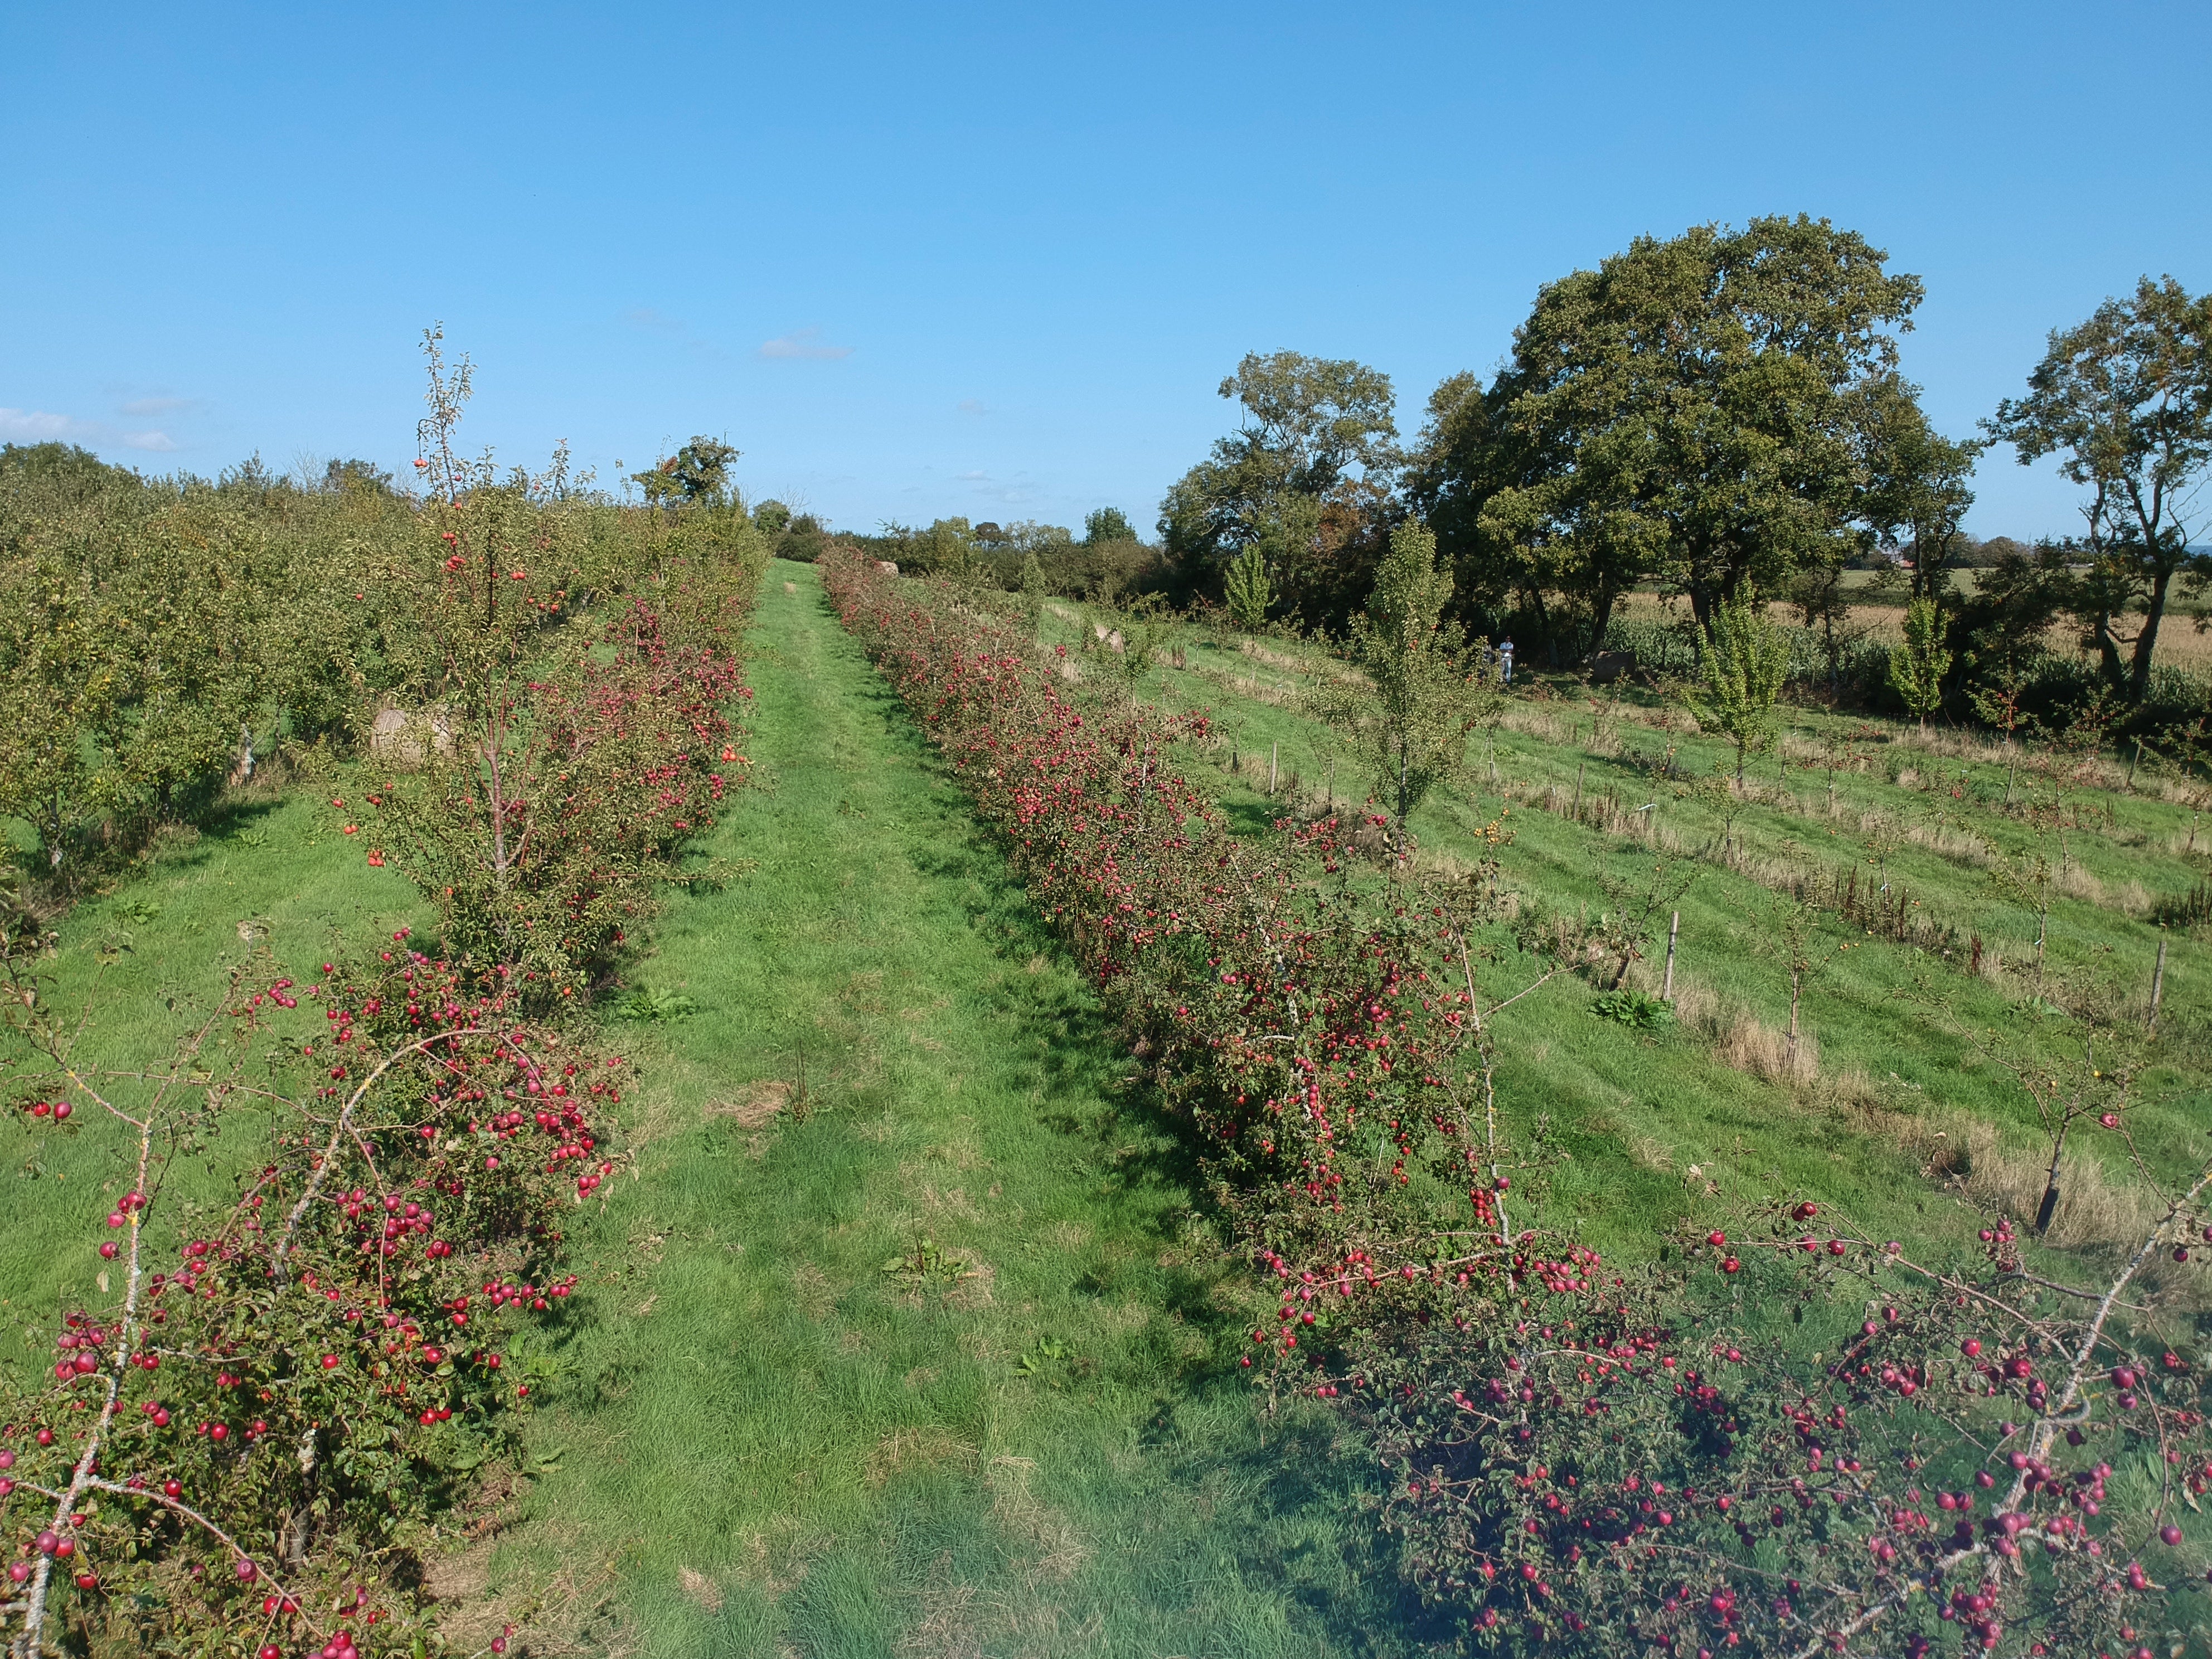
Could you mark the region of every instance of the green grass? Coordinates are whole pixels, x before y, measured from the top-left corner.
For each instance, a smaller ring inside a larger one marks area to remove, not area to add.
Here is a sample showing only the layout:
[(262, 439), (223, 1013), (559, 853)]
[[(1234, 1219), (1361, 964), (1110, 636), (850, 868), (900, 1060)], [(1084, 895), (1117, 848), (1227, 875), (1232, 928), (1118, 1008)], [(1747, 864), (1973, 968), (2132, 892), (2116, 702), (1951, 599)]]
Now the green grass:
[(657, 1655), (1025, 1652), (1280, 1655), (1392, 1650), (1402, 1623), (1389, 1570), (1366, 1560), (1357, 1461), (1333, 1462), (1316, 1425), (1263, 1420), (1237, 1370), (1242, 1270), (1216, 1260), (1173, 1142), (1149, 1121), (1120, 1053), (892, 699), (823, 607), (811, 568), (777, 566), (757, 625), (750, 753), (760, 777), (703, 850), (758, 861), (721, 891), (674, 902), (637, 980), (693, 1000), (696, 1012), (647, 1028), (640, 1163), (593, 1235), (567, 1386), (532, 1436), (537, 1458), (552, 1461), (455, 1573), (489, 1583), (464, 1628), (542, 1594), (548, 1627), (590, 1652), (620, 1645)]
[[(758, 774), (698, 855), (753, 861), (718, 889), (672, 896), (611, 1031), (643, 1064), (631, 1101), (636, 1168), (580, 1234), (584, 1294), (526, 1466), (430, 1542), (461, 1641), (534, 1607), (537, 1650), (661, 1656), (1039, 1653), (1277, 1655), (1403, 1652), (1424, 1637), (1360, 1509), (1370, 1472), (1314, 1415), (1264, 1415), (1237, 1369), (1250, 1285), (1195, 1215), (1191, 1173), (1133, 1080), (1133, 1068), (902, 713), (823, 607), (811, 568), (775, 566), (756, 629), (749, 744)], [(1641, 1256), (1677, 1216), (1790, 1188), (1841, 1204), (1874, 1231), (1940, 1246), (1972, 1220), (1895, 1133), (1897, 1123), (1963, 1114), (2027, 1148), (2033, 1126), (2007, 1085), (1902, 996), (1923, 971), (1970, 1021), (2054, 1048), (2079, 1039), (2000, 987), (1879, 941), (1840, 960), (1807, 999), (1826, 1074), (1863, 1073), (1887, 1120), (1730, 1069), (1692, 1030), (1640, 1030), (1592, 1014), (1593, 987), (1566, 976), (1517, 1006), (1504, 1024), (1500, 1095), (1516, 1137), (1548, 1152), (1531, 1218)], [(295, 965), (315, 960), (332, 931), (422, 921), (409, 890), (297, 799), (246, 804), (211, 833), (170, 842), (137, 879), (67, 918), (57, 963), (62, 1000), (100, 994), (94, 1049), (112, 1064), (155, 1061), (231, 960), (260, 942)], [(86, 1117), (74, 1137), (41, 1137), (0, 1220), (0, 1298), (27, 1320), (92, 1293), (99, 1224), (123, 1171), (112, 1127)], [(1717, 832), (1711, 810), (1638, 765), (1674, 739), (1626, 725), (1619, 752), (1589, 753), (1586, 711), (1571, 733), (1501, 732), (1498, 784), (1443, 793), (1416, 819), (1427, 857), (1469, 861), (1503, 799), (1553, 782), (1658, 808), (1692, 848)], [(2072, 854), (2107, 890), (2053, 907), (2055, 969), (2146, 980), (2154, 932), (2108, 895), (2183, 890), (2204, 868), (2173, 850), (2186, 811), (2142, 795), (2110, 794), (2114, 833), (2078, 836)], [(1193, 637), (1187, 671), (1161, 670), (1152, 694), (1216, 708), (1248, 765), (1188, 757), (1247, 831), (1264, 835), (1274, 811), (1249, 763), (1274, 744), (1314, 791), (1334, 745), (1310, 719), (1233, 689), (1237, 673), (1296, 684), (1212, 636)], [(1893, 783), (1889, 769), (1840, 777), (1831, 820), (1825, 780), (1796, 773), (1796, 802), (1748, 807), (1738, 826), (1760, 856), (1858, 860), (1858, 813), (2021, 834), (1996, 808), (2003, 775), (1977, 765), (1958, 800)], [(1773, 898), (1744, 874), (1700, 861), (1683, 908), (1683, 975), (1774, 1024), (1787, 995), (1765, 942)], [(2198, 939), (2175, 936), (2166, 993), (2172, 1044), (2138, 1137), (2156, 1168), (2176, 1170), (2203, 1155), (2203, 1013), (2212, 993)], [(1649, 869), (1646, 849), (1551, 812), (1513, 808), (1508, 882), (1559, 906), (1607, 903), (1595, 877)], [(1969, 859), (1900, 840), (1888, 869), (1930, 908), (2014, 955), (2030, 925)], [(213, 1190), (227, 1182), (220, 1153), (183, 1177)], [(1703, 769), (1720, 745), (1687, 738), (1678, 763)], [(1492, 995), (1516, 983), (1510, 964), (1486, 971)], [(1793, 712), (1808, 738), (1835, 723)]]
[[(142, 869), (113, 893), (80, 902), (60, 921), (48, 994), (61, 1010), (93, 1009), (76, 1055), (81, 1063), (103, 1067), (154, 1068), (167, 1064), (182, 1037), (218, 1002), (232, 965), (270, 957), (307, 973), (341, 934), (355, 939), (422, 922), (429, 912), (396, 871), (368, 867), (362, 848), (324, 823), (314, 795), (298, 791), (286, 799), (253, 793), (234, 799), (204, 831), (176, 831), (159, 844)], [(68, 1132), (25, 1127), (5, 1133), (9, 1203), (0, 1208), (0, 1310), (41, 1320), (95, 1298), (101, 1266), (94, 1252), (115, 1197), (128, 1188), (137, 1143), (125, 1126), (94, 1110), (78, 1109)], [(230, 1139), (175, 1166), (172, 1177), (190, 1198), (228, 1194), (228, 1146), (248, 1157), (252, 1135), (240, 1125)], [(145, 1085), (118, 1082), (115, 1097), (127, 1105), (144, 1097)]]
[[(1990, 1126), (2016, 1158), (2044, 1149), (2033, 1111), (2010, 1077), (1981, 1059), (1917, 1000), (1923, 989), (1952, 1001), (1957, 1023), (2025, 1054), (2081, 1051), (2079, 1024), (2031, 1012), (2017, 982), (2001, 988), (1949, 962), (1885, 940), (1860, 940), (1807, 991), (1804, 1013), (1828, 1088), (1791, 1089), (1733, 1070), (1694, 1030), (1644, 1033), (1592, 1014), (1593, 985), (1565, 975), (1517, 1006), (1501, 1026), (1501, 1100), (1523, 1144), (1542, 1138), (1553, 1157), (1535, 1220), (1581, 1230), (1603, 1248), (1647, 1255), (1678, 1216), (1793, 1188), (1840, 1205), (1875, 1233), (1941, 1249), (1975, 1224), (1960, 1194), (1924, 1176), (1925, 1147), (1906, 1143), (1960, 1117)], [(1647, 884), (1656, 858), (1643, 843), (1521, 802), (1550, 783), (1564, 808), (1576, 791), (1653, 810), (1689, 855), (1668, 862), (1697, 879), (1681, 902), (1680, 976), (1777, 1029), (1787, 1024), (1788, 975), (1770, 948), (1780, 899), (1747, 874), (1695, 854), (1722, 839), (1720, 817), (1686, 784), (1734, 757), (1723, 741), (1621, 722), (1618, 746), (1592, 745), (1593, 710), (1571, 679), (1527, 676), (1495, 746), (1496, 783), (1480, 758), (1468, 784), (1440, 791), (1413, 816), (1425, 860), (1465, 866), (1483, 854), (1477, 832), (1503, 812), (1511, 840), (1498, 856), (1507, 885), (1562, 909), (1613, 908), (1597, 878)], [(2034, 837), (2002, 809), (2007, 769), (1992, 759), (1948, 759), (1895, 724), (1877, 723), (1866, 770), (1839, 773), (1832, 817), (1826, 774), (1756, 758), (1753, 775), (1776, 799), (1744, 808), (1735, 834), (1759, 861), (1880, 872), (1938, 917), (2016, 963), (2031, 956), (2035, 919), (1998, 891), (1978, 859), (1907, 839), (1907, 829), (1990, 835), (2016, 848)], [(1236, 635), (1191, 629), (1182, 636), (1187, 667), (1156, 669), (1144, 694), (1214, 710), (1224, 744), (1184, 762), (1246, 831), (1261, 835), (1296, 792), (1317, 808), (1334, 754), (1339, 806), (1357, 803), (1366, 787), (1331, 732), (1300, 709), (1297, 694), (1329, 666), (1310, 645), (1261, 641), (1279, 665), (1252, 655)], [(2130, 898), (2185, 891), (2212, 860), (2212, 835), (2183, 855), (2190, 812), (2146, 789), (2078, 792), (2099, 826), (2067, 837), (2080, 891), (2053, 902), (2049, 950), (2052, 980), (2096, 981), (2137, 1009), (2147, 992), (2160, 934)], [(2132, 1121), (2137, 1146), (2160, 1176), (2176, 1176), (2206, 1159), (2212, 974), (2203, 939), (2170, 935), (2162, 1046)], [(1805, 744), (1859, 727), (1860, 720), (1790, 708), (1784, 723)], [(2093, 1132), (2073, 1143), (2119, 1183), (2127, 1178), (2118, 1138)], [(1861, 814), (1880, 814), (1893, 827), (1893, 847), (1869, 848)], [(1044, 637), (1079, 647), (1081, 623), (1048, 613)], [(1492, 996), (1518, 988), (1510, 964), (1486, 971)], [(1671, 744), (1681, 782), (1653, 775)], [(1655, 988), (1666, 916), (1645, 969)], [(1937, 788), (1893, 782), (1900, 764)], [(1284, 793), (1264, 793), (1276, 754)], [(1649, 710), (1657, 700), (1640, 692), (1624, 701)]]

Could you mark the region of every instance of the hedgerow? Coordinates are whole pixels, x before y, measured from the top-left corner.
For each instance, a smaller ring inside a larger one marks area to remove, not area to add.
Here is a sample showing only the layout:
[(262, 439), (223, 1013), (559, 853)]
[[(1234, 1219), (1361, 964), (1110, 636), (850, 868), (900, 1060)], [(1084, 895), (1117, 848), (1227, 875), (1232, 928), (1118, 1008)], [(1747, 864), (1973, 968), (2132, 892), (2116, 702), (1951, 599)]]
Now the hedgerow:
[[(568, 1219), (615, 1168), (605, 1114), (620, 1097), (621, 1065), (584, 1037), (527, 1019), (510, 995), (481, 994), (449, 963), (413, 948), (403, 932), (386, 948), (295, 982), (264, 958), (244, 966), (165, 1067), (121, 1073), (85, 1064), (27, 951), (8, 957), (5, 1012), (18, 1045), (6, 1082), (33, 1133), (71, 1133), (82, 1111), (107, 1113), (131, 1132), (131, 1180), (96, 1243), (109, 1299), (64, 1316), (46, 1385), (11, 1372), (0, 1387), (0, 1522), (8, 1530), (10, 1652), (403, 1652), (422, 1628), (412, 1603), (408, 1530), (506, 1445), (547, 1371), (542, 1335), (562, 1318), (576, 1277), (560, 1269)], [(177, 1194), (178, 1164), (249, 1115), (270, 1122), (260, 1157), (228, 1205), (199, 1206)]]
[[(507, 483), (455, 463), (434, 419), (436, 492), (398, 542), (361, 550), (346, 579), (387, 587), (386, 683), (413, 717), (354, 772), (310, 765), (351, 855), (410, 877), (439, 916), (433, 939), (402, 931), (311, 967), (252, 957), (162, 1066), (114, 1070), (92, 1059), (103, 998), (65, 1007), (50, 973), (53, 935), (27, 916), (0, 930), (0, 1091), (21, 1134), (73, 1135), (92, 1112), (125, 1126), (132, 1150), (127, 1191), (96, 1238), (59, 1246), (99, 1252), (100, 1298), (59, 1317), (46, 1371), (0, 1367), (0, 1629), (15, 1659), (54, 1652), (288, 1656), (424, 1653), (442, 1644), (420, 1592), (422, 1525), (515, 1445), (519, 1423), (553, 1375), (549, 1341), (569, 1314), (568, 1231), (620, 1164), (611, 1121), (624, 1071), (581, 1012), (743, 770), (739, 639), (765, 566), (757, 544), (659, 513), (639, 525), (627, 562), (599, 559), (558, 482)], [(249, 1138), (233, 1200), (211, 1207), (183, 1168)], [(433, 351), (433, 411), (456, 414), (459, 399)]]
[[(560, 639), (572, 620), (641, 598), (672, 638), (687, 624), (671, 606), (723, 603), (764, 566), (764, 546), (742, 509), (702, 507), (665, 511), (620, 507), (570, 473), (564, 452), (537, 475), (456, 455), (452, 440), (469, 391), (465, 362), (449, 372), (431, 335), (432, 406), (413, 495), (369, 476), (312, 488), (242, 467), (220, 479), (147, 479), (82, 458), (90, 473), (0, 465), (0, 814), (19, 818), (36, 836), (28, 895), (42, 914), (112, 876), (167, 823), (194, 821), (232, 781), (295, 773), (304, 761), (356, 753), (382, 711), (446, 721), (454, 703), (480, 705), (487, 661), (517, 661)], [(700, 617), (720, 649), (727, 650), (726, 622)]]
[[(1360, 860), (1361, 826), (1279, 822), (1269, 836), (1243, 838), (1174, 769), (1174, 744), (1205, 739), (1206, 721), (1087, 691), (972, 592), (890, 578), (843, 553), (822, 563), (837, 610), (930, 734), (1051, 921), (1082, 960), (1210, 1172), (1224, 1217), (1268, 1287), (1243, 1363), (1277, 1394), (1293, 1389), (1345, 1413), (1367, 1437), (1386, 1476), (1378, 1510), (1411, 1582), (1478, 1653), (1658, 1656), (1982, 1653), (2150, 1656), (2203, 1638), (2193, 1591), (2205, 1561), (2187, 1526), (2212, 1475), (2203, 1368), (2186, 1321), (2189, 1262), (2212, 1243), (2203, 1180), (2161, 1195), (2156, 1226), (2104, 1272), (2033, 1256), (2011, 1221), (1995, 1216), (1950, 1259), (1923, 1260), (1796, 1194), (1655, 1243), (1650, 1261), (1616, 1267), (1569, 1235), (1533, 1229), (1513, 1179), (1541, 1170), (1500, 1122), (1492, 1047), (1498, 1018), (1572, 955), (1510, 933), (1494, 866), (1445, 884)], [(2111, 1055), (2021, 1075), (2040, 1096), (2084, 1100), (2105, 1132), (2125, 1135), (2136, 1063)]]

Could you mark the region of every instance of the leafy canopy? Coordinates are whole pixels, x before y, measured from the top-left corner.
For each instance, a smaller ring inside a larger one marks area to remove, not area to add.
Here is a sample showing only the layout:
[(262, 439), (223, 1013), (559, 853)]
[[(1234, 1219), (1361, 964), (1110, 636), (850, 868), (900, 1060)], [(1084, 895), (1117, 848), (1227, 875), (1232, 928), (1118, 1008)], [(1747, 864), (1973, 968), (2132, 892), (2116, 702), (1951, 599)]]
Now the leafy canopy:
[(1085, 545), (1093, 546), (1118, 542), (1132, 542), (1139, 539), (1133, 526), (1126, 514), (1117, 508), (1108, 507), (1093, 510), (1085, 516), (1083, 540)]
[(1220, 396), (1239, 402), (1244, 416), (1237, 430), (1216, 441), (1209, 455), (1171, 487), (1158, 526), (1170, 555), (1203, 582), (1213, 580), (1248, 547), (1263, 540), (1278, 597), (1313, 623), (1334, 624), (1356, 608), (1381, 550), (1382, 527), (1392, 520), (1387, 487), (1400, 463), (1392, 383), (1388, 374), (1352, 360), (1326, 360), (1280, 351), (1248, 355), (1219, 387)]
[(2188, 512), (2212, 462), (2212, 294), (2192, 298), (2171, 276), (2155, 283), (2145, 276), (2130, 298), (2107, 300), (2086, 322), (2053, 332), (2024, 398), (2005, 400), (1985, 428), (1992, 439), (2012, 444), (2022, 465), (2057, 455), (2063, 475), (2089, 491), (2083, 547), (2090, 566), (2074, 605), (2090, 629), (2108, 679), (2139, 702), (2147, 690), (2158, 633), (2177, 580), (2199, 589), (2212, 573), (2212, 555), (2193, 550)]
[(1542, 608), (1556, 595), (1600, 635), (1618, 594), (1653, 576), (1690, 595), (1700, 620), (1747, 581), (1779, 588), (1792, 571), (1870, 538), (1877, 520), (1900, 520), (1905, 487), (1889, 474), (1951, 463), (1956, 457), (1906, 439), (1917, 416), (1917, 389), (1899, 376), (1896, 340), (1923, 295), (1918, 278), (1885, 270), (1886, 254), (1854, 233), (1804, 216), (1754, 218), (1741, 230), (1707, 224), (1667, 240), (1642, 237), (1626, 252), (1545, 287), (1516, 334), (1512, 358), (1486, 391), (1468, 374), (1440, 386), (1407, 477), (1412, 506), (1430, 518), (1456, 568), (1486, 568), (1488, 584)]
[(743, 453), (724, 441), (697, 434), (671, 457), (663, 458), (653, 469), (631, 475), (651, 504), (659, 505), (678, 500), (714, 507), (726, 506), (731, 499), (730, 466)]

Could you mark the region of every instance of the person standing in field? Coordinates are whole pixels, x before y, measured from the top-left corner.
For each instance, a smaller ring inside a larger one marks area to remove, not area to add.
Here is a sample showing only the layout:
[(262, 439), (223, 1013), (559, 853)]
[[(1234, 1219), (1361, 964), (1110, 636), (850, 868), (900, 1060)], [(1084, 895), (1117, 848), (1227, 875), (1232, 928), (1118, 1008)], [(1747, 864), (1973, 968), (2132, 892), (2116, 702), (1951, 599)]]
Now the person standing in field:
[(1502, 684), (1508, 685), (1511, 683), (1515, 647), (1512, 640), (1508, 636), (1500, 641), (1497, 647)]

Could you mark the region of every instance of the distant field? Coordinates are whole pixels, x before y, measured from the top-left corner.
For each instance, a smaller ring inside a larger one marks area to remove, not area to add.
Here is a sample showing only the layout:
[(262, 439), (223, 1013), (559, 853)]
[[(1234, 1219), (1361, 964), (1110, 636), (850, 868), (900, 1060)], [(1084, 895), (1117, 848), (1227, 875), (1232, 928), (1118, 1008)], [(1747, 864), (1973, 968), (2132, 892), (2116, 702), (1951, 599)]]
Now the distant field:
[[(2197, 616), (2170, 611), (2162, 623), (2154, 656), (2155, 663), (2191, 673), (2212, 673), (2212, 629), (2200, 629)], [(1902, 598), (1881, 601), (1866, 601), (1855, 604), (1849, 625), (1854, 629), (1864, 628), (1868, 638), (1887, 644), (1900, 639), (1905, 608)], [(1666, 599), (1652, 592), (1637, 592), (1622, 597), (1616, 613), (1625, 619), (1673, 621), (1688, 615), (1686, 600)], [(2045, 633), (2045, 645), (2055, 653), (2091, 655), (2080, 650), (2077, 631), (2063, 623), (2053, 624)], [(1802, 619), (1787, 602), (1770, 601), (1767, 613), (1778, 622), (1798, 625)], [(1876, 572), (1847, 571), (1846, 586), (1864, 590), (1873, 583)], [(1973, 591), (1974, 571), (1958, 572), (1959, 586), (1968, 592)]]

